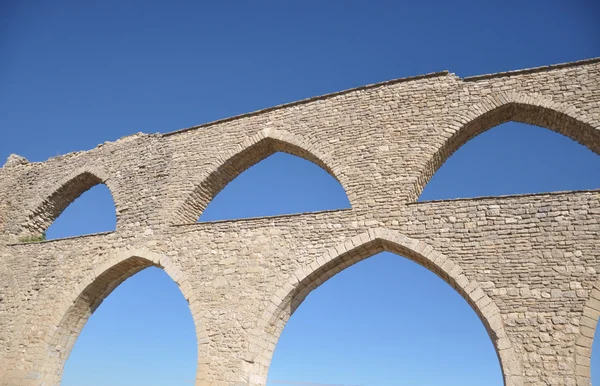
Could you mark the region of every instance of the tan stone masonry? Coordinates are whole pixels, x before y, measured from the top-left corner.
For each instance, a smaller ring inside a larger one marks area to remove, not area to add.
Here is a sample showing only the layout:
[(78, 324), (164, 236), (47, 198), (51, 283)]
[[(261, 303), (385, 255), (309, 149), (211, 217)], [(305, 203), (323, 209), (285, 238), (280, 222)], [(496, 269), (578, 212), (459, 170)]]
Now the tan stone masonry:
[[(600, 155), (600, 59), (591, 60), (463, 79), (446, 72), (396, 80), (305, 100), (162, 135), (139, 134), (34, 164), (13, 155), (0, 171), (0, 385), (47, 386), (59, 384), (67, 357), (87, 319), (109, 293), (127, 278), (149, 266), (161, 267), (176, 281), (189, 303), (196, 328), (198, 348), (197, 385), (264, 385), (275, 345), (289, 317), (311, 291), (348, 266), (385, 250), (422, 264), (452, 286), (474, 309), (488, 332), (500, 360), (505, 385), (588, 385), (592, 342), (600, 310), (600, 191), (565, 192), (426, 202), (415, 202), (441, 163), (471, 138), (497, 125), (511, 120), (542, 126), (567, 136)], [(313, 161), (339, 181), (349, 196), (351, 209), (282, 216), (203, 223), (194, 222), (219, 191), (244, 170), (279, 150)], [(35, 243), (19, 242), (25, 237), (40, 236), (71, 202), (92, 186), (106, 183), (116, 204), (117, 230), (113, 232)]]

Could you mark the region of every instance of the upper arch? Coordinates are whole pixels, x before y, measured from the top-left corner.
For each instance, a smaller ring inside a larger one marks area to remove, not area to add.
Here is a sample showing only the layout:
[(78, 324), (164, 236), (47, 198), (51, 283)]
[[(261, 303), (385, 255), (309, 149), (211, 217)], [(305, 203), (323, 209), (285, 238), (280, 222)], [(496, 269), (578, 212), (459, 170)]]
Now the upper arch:
[(420, 173), (409, 194), (409, 201), (416, 201), (429, 181), (446, 160), (456, 151), (474, 137), (498, 125), (511, 121), (519, 122), (543, 127), (564, 135), (585, 146), (600, 156), (600, 123), (589, 119), (587, 115), (573, 107), (568, 107), (542, 96), (537, 95), (527, 96), (512, 92), (493, 93), (474, 105), (463, 115), (457, 117), (449, 126), (453, 133), (445, 139), (443, 143), (428, 160)]
[(34, 206), (22, 226), (23, 231), (32, 235), (39, 235), (44, 233), (48, 228), (73, 201), (88, 190), (98, 184), (105, 184), (109, 190), (116, 208), (117, 202), (115, 198), (114, 192), (107, 174), (101, 169), (94, 167), (80, 168), (70, 173), (52, 186), (51, 190), (43, 191), (40, 195), (40, 199)]
[(202, 175), (194, 185), (194, 189), (177, 208), (173, 217), (173, 223), (190, 223), (195, 222), (215, 196), (230, 182), (250, 167), (277, 152), (283, 152), (303, 158), (314, 163), (326, 171), (341, 184), (349, 198), (352, 206), (352, 200), (347, 189), (347, 182), (345, 176), (338, 168), (332, 157), (322, 151), (314, 144), (297, 135), (281, 130), (267, 128), (248, 138), (234, 149), (217, 158), (215, 166), (206, 173)]
[(311, 263), (297, 270), (273, 297), (258, 321), (256, 338), (250, 344), (249, 351), (255, 358), (248, 380), (251, 385), (265, 384), (270, 360), (280, 335), (289, 318), (310, 292), (339, 272), (356, 263), (380, 252), (389, 251), (406, 257), (430, 270), (452, 286), (469, 304), (477, 314), (488, 332), (498, 355), (504, 379), (505, 386), (516, 386), (522, 384), (521, 364), (513, 349), (512, 344), (506, 333), (499, 309), (492, 299), (487, 296), (477, 281), (468, 279), (460, 266), (425, 242), (409, 238), (395, 231), (384, 228), (376, 228), (356, 236), (330, 249)]

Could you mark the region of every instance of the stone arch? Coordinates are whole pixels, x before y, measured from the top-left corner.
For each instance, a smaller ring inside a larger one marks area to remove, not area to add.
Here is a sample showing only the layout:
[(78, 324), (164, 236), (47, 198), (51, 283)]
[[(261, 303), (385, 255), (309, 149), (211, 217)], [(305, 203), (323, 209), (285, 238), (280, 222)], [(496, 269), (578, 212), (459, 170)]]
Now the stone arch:
[(521, 364), (513, 349), (512, 344), (505, 331), (499, 308), (485, 293), (478, 282), (467, 278), (460, 266), (425, 242), (409, 238), (395, 231), (383, 228), (377, 228), (358, 235), (330, 249), (311, 263), (297, 270), (272, 298), (259, 319), (256, 332), (249, 346), (250, 356), (254, 360), (247, 378), (250, 385), (265, 385), (272, 355), (282, 330), (293, 313), (310, 292), (335, 275), (351, 265), (383, 251), (389, 251), (408, 258), (432, 271), (453, 287), (469, 304), (477, 314), (484, 325), (492, 341), (499, 359), (506, 386), (515, 386), (522, 385), (522, 377)]
[(592, 151), (600, 155), (600, 122), (589, 120), (590, 116), (572, 107), (568, 107), (540, 95), (528, 96), (510, 92), (492, 94), (476, 104), (449, 124), (449, 131), (453, 132), (427, 161), (409, 194), (409, 201), (416, 201), (429, 181), (446, 160), (461, 147), (474, 137), (496, 126), (511, 121), (519, 122), (543, 127), (564, 135), (577, 142), (587, 147)]
[[(142, 249), (118, 251), (113, 257), (93, 268), (89, 274), (84, 277), (65, 299), (60, 299), (51, 316), (49, 322), (50, 327), (43, 337), (43, 341), (34, 352), (33, 369), (27, 373), (36, 381), (30, 385), (59, 386), (64, 366), (79, 334), (91, 315), (108, 295), (125, 280), (144, 269), (153, 266), (163, 269), (177, 284), (189, 304), (195, 324), (198, 348), (198, 361), (197, 374), (201, 374), (206, 370), (202, 367), (208, 354), (208, 336), (203, 321), (203, 317), (200, 313), (201, 307), (195, 297), (191, 286), (183, 272), (169, 260), (166, 256)], [(16, 378), (9, 373), (7, 379)]]
[(173, 223), (190, 223), (195, 222), (215, 196), (230, 182), (247, 169), (273, 154), (277, 152), (284, 152), (311, 161), (326, 171), (341, 184), (348, 196), (351, 206), (353, 202), (347, 188), (348, 182), (335, 161), (329, 155), (322, 151), (313, 143), (309, 142), (301, 137), (283, 130), (271, 129), (265, 129), (248, 138), (234, 149), (217, 158), (215, 166), (194, 184), (195, 188), (175, 212), (173, 216)]
[(114, 195), (115, 190), (110, 181), (109, 177), (100, 168), (89, 167), (78, 169), (70, 173), (56, 184), (52, 186), (51, 190), (43, 192), (39, 195), (40, 199), (29, 213), (27, 218), (22, 226), (22, 233), (36, 236), (44, 234), (48, 228), (72, 202), (84, 193), (93, 187), (99, 184), (105, 184), (109, 190), (115, 204), (115, 209), (118, 215), (116, 196)]
[(587, 386), (591, 385), (591, 355), (593, 342), (596, 329), (600, 315), (600, 281), (597, 281), (593, 287), (584, 306), (579, 328), (580, 334), (576, 341), (575, 354), (576, 378), (578, 386)]

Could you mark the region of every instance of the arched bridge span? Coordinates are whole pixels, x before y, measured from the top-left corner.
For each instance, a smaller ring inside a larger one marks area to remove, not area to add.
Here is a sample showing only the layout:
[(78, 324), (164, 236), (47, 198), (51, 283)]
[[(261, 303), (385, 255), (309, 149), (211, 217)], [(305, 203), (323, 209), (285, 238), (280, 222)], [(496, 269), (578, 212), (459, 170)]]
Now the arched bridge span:
[[(600, 225), (600, 191), (564, 192), (430, 202), (415, 202), (428, 181), (449, 156), (472, 137), (508, 120), (539, 125), (567, 136), (600, 155), (600, 59), (584, 61), (462, 79), (447, 72), (395, 80), (305, 100), (158, 136), (138, 134), (82, 152), (71, 153), (34, 164), (13, 155), (0, 170), (0, 385), (57, 385), (69, 350), (92, 310), (123, 280), (149, 265), (162, 268), (174, 279), (189, 302), (196, 326), (199, 352), (196, 385), (263, 385), (276, 340), (290, 315), (311, 290), (346, 267), (383, 249), (399, 253), (429, 268), (456, 289), (472, 306), (486, 327), (498, 353), (506, 385), (588, 385), (591, 343), (599, 315)], [(342, 183), (351, 204), (351, 209), (210, 223), (194, 223), (215, 195), (237, 175), (271, 154), (280, 150), (314, 162)], [(105, 184), (113, 196), (117, 217), (116, 232), (35, 243), (23, 242), (40, 236), (69, 203), (95, 184)]]

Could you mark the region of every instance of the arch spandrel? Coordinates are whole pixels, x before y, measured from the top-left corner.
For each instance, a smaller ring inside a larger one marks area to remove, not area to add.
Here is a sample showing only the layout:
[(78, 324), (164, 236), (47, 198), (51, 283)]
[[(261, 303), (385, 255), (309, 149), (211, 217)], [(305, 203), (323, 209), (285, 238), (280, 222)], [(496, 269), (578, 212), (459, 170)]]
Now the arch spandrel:
[(407, 258), (427, 268), (448, 283), (464, 298), (477, 314), (488, 332), (498, 356), (506, 386), (518, 386), (523, 384), (521, 362), (514, 351), (512, 343), (505, 330), (500, 311), (494, 302), (484, 291), (477, 281), (469, 279), (463, 272), (460, 266), (450, 258), (439, 252), (426, 242), (410, 238), (393, 230), (382, 228), (376, 228), (357, 235), (330, 249), (310, 263), (300, 268), (284, 282), (272, 297), (267, 307), (259, 319), (255, 338), (250, 343), (249, 350), (254, 360), (254, 365), (248, 374), (248, 380), (251, 385), (263, 385), (266, 381), (270, 361), (280, 335), (290, 317), (310, 292), (335, 275), (351, 265), (384, 251), (388, 251)]

